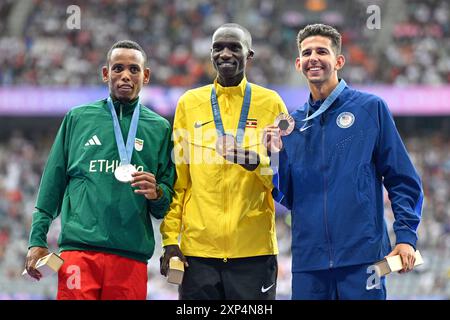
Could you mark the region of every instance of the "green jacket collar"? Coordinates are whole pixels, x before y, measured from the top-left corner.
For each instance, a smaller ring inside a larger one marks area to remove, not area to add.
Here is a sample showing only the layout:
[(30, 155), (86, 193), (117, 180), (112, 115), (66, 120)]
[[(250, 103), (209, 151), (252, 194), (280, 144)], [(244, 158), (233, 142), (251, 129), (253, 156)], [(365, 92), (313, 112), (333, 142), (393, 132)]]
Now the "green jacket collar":
[[(116, 112), (119, 116), (120, 111), (122, 111), (122, 114), (127, 115), (132, 113), (137, 104), (139, 100), (139, 96), (134, 99), (128, 102), (124, 102), (117, 99), (111, 96)], [(121, 108), (122, 106), (122, 110), (120, 110)]]

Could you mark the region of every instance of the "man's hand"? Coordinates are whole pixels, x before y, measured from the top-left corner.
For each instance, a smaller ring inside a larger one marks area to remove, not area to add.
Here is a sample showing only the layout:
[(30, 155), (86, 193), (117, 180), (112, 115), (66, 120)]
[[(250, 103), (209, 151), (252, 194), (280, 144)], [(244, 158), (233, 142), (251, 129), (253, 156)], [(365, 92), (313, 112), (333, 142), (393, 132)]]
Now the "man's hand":
[(268, 151), (272, 153), (276, 153), (280, 151), (283, 147), (282, 139), (281, 138), (280, 130), (279, 126), (271, 125), (264, 128), (263, 139), (263, 143)]
[(399, 243), (401, 244), (397, 244), (390, 254), (388, 256), (400, 255), (402, 262), (403, 269), (398, 272), (400, 273), (404, 273), (413, 270), (415, 261), (415, 253), (414, 249), (411, 245), (404, 243)]
[(161, 198), (161, 192), (162, 191), (158, 192), (158, 188), (155, 176), (151, 173), (145, 172), (136, 172), (132, 174), (133, 178), (131, 182), (131, 186), (139, 188), (139, 189), (133, 191), (137, 194), (140, 194), (145, 196), (148, 200), (153, 200)]
[(26, 258), (25, 269), (26, 267), (27, 272), (29, 275), (39, 281), (42, 277), (41, 273), (36, 269), (35, 268), (36, 262), (41, 258), (49, 254), (49, 252), (48, 248), (42, 247), (31, 247), (28, 251)]
[(240, 165), (245, 169), (249, 171), (253, 171), (259, 166), (260, 160), (258, 153), (254, 151), (244, 149), (237, 147), (230, 149), (226, 149), (223, 157), (227, 160), (231, 162), (236, 163)]
[(162, 256), (160, 258), (160, 271), (161, 275), (166, 276), (167, 276), (168, 271), (169, 267), (169, 259), (175, 256), (179, 257), (182, 262), (184, 263), (185, 267), (189, 267), (188, 263), (185, 257), (182, 253), (178, 245), (169, 245), (164, 247), (164, 252)]

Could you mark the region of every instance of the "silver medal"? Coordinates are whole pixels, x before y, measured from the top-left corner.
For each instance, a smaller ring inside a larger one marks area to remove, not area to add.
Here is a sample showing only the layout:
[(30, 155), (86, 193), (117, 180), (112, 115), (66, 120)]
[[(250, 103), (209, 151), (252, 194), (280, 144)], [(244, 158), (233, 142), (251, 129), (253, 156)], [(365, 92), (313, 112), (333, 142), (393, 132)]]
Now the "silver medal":
[(128, 183), (133, 179), (132, 174), (132, 173), (137, 172), (136, 168), (133, 165), (129, 164), (120, 164), (122, 165), (118, 166), (114, 172), (114, 175), (117, 180), (124, 183)]

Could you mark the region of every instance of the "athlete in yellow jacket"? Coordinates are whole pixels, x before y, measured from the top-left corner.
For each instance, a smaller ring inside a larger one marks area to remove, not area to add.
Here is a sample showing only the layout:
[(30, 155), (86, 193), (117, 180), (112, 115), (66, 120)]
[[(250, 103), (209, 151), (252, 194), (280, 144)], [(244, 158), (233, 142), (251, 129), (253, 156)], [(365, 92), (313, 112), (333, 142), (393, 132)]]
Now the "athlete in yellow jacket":
[[(177, 178), (174, 189), (175, 193), (168, 213), (161, 226), (161, 230), (165, 252), (161, 261), (161, 273), (166, 276), (169, 258), (179, 256), (187, 266), (180, 292), (180, 299), (275, 299), (277, 263), (275, 258), (278, 251), (276, 240), (274, 202), (271, 193), (272, 187), (272, 172), (262, 140), (263, 127), (272, 124), (280, 113), (287, 113), (284, 103), (276, 92), (248, 82), (245, 76), (246, 61), (252, 58), (251, 37), (246, 29), (236, 24), (227, 24), (218, 28), (213, 36), (211, 57), (218, 76), (214, 84), (187, 91), (179, 100), (175, 114), (173, 139)], [(226, 145), (221, 145), (223, 140), (229, 141)], [(181, 251), (178, 245), (180, 239)]]

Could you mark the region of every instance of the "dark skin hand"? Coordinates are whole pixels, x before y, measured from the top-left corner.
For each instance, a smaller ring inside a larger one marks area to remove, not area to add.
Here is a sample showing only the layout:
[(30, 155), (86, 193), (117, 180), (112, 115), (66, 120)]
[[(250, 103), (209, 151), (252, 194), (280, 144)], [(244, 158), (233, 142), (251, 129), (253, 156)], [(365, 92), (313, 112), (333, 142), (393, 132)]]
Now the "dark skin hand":
[(136, 172), (132, 174), (133, 178), (131, 182), (131, 186), (135, 188), (140, 188), (133, 191), (137, 194), (143, 195), (149, 200), (153, 200), (158, 199), (157, 184), (155, 176), (151, 173), (145, 172)]
[(189, 267), (189, 265), (187, 261), (185, 256), (182, 253), (178, 245), (168, 245), (164, 247), (164, 252), (162, 256), (160, 258), (160, 271), (161, 275), (166, 276), (167, 276), (168, 271), (169, 267), (169, 259), (175, 256), (179, 257), (182, 262), (183, 262), (185, 267)]
[(236, 163), (240, 165), (245, 169), (249, 171), (254, 171), (258, 166), (260, 162), (259, 155), (253, 151), (240, 148), (237, 147), (232, 149), (226, 150), (223, 156), (225, 159), (231, 162)]
[(33, 278), (39, 281), (42, 277), (41, 273), (36, 269), (35, 268), (36, 262), (41, 258), (49, 254), (49, 252), (48, 248), (42, 247), (31, 247), (28, 251), (26, 258), (25, 268), (26, 268), (28, 274)]

